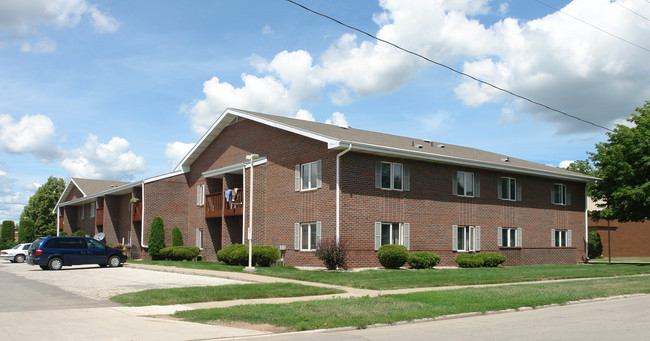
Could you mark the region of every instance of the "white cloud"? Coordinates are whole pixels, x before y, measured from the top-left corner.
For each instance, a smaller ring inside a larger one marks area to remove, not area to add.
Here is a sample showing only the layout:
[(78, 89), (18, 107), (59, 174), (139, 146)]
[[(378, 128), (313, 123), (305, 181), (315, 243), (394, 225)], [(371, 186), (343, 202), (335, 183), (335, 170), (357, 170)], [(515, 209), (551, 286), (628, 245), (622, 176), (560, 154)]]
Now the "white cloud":
[(127, 180), (133, 178), (135, 174), (141, 173), (146, 170), (144, 157), (135, 155), (129, 148), (129, 144), (126, 139), (118, 137), (114, 137), (107, 143), (100, 143), (95, 135), (89, 134), (85, 144), (79, 149), (66, 153), (70, 155), (59, 164), (68, 171), (71, 177), (77, 177), (97, 179), (120, 180)]
[(187, 154), (195, 144), (194, 143), (172, 142), (167, 144), (165, 154), (168, 160), (172, 167), (175, 167)]
[(48, 38), (43, 38), (38, 41), (34, 43), (27, 42), (23, 42), (20, 48), (21, 52), (28, 53), (50, 53), (56, 51), (56, 43), (52, 40)]
[(264, 25), (261, 32), (262, 32), (263, 35), (269, 35), (274, 33), (270, 25)]
[(17, 180), (8, 176), (6, 172), (0, 169), (0, 221), (9, 220), (18, 221), (24, 207), (37, 188), (23, 188), (26, 190), (22, 192), (14, 192), (13, 188)]
[(343, 113), (338, 112), (334, 112), (331, 118), (326, 120), (325, 123), (335, 125), (341, 127), (347, 127), (349, 126), (348, 122)]
[(564, 160), (559, 163), (559, 168), (566, 168), (570, 166), (576, 160)]
[(102, 33), (109, 33), (117, 31), (119, 27), (119, 22), (114, 18), (106, 14), (101, 12), (96, 6), (90, 6), (89, 9), (90, 16), (92, 20), (92, 24), (96, 31)]
[(302, 109), (296, 113), (295, 118), (314, 122), (315, 120), (315, 119), (312, 114), (309, 111)]
[(62, 151), (60, 147), (54, 143), (55, 132), (55, 128), (53, 123), (49, 117), (42, 115), (26, 115), (16, 122), (10, 115), (0, 114), (0, 149), (8, 153), (15, 154), (23, 154), (27, 153), (32, 154), (43, 161), (51, 161), (61, 157)]

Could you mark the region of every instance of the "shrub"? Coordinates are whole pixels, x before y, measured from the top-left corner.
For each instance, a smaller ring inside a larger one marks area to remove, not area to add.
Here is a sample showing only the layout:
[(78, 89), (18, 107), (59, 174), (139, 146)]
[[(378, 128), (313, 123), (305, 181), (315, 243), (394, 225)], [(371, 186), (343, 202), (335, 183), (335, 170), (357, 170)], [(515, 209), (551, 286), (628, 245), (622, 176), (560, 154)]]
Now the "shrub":
[(233, 244), (217, 252), (217, 256), (218, 260), (223, 262), (229, 265), (239, 265), (233, 259), (232, 255), (234, 251), (245, 246), (241, 244)]
[[(252, 250), (254, 263), (258, 266), (267, 267), (271, 266), (271, 265), (281, 258), (281, 254), (280, 250), (274, 246), (265, 245), (254, 245)], [(248, 261), (248, 257), (246, 257), (246, 262)]]
[(179, 227), (175, 226), (172, 230), (172, 246), (182, 246), (184, 245), (182, 232), (181, 231)]
[(15, 230), (15, 222), (8, 220), (2, 221), (2, 226), (0, 232), (0, 248), (3, 249), (10, 248), (16, 245), (14, 240)]
[(150, 226), (150, 232), (148, 240), (149, 254), (153, 259), (157, 259), (160, 255), (160, 251), (165, 247), (165, 243), (164, 228), (163, 219), (159, 216), (154, 217)]
[(322, 261), (323, 261), (328, 270), (336, 270), (337, 268), (344, 269), (348, 269), (347, 264), (348, 260), (347, 249), (344, 240), (339, 240), (338, 246), (335, 239), (328, 239), (320, 242), (316, 251), (316, 256)]
[(395, 269), (399, 268), (406, 263), (408, 259), (409, 253), (406, 247), (402, 245), (397, 245), (387, 244), (380, 247), (377, 252), (377, 257), (382, 266), (389, 269)]
[(492, 252), (487, 252), (489, 253), (482, 253), (476, 254), (477, 256), (482, 258), (484, 262), (484, 267), (496, 267), (506, 261), (506, 256), (501, 254)]
[(191, 260), (196, 259), (201, 250), (197, 247), (179, 246), (173, 246), (171, 247), (167, 247), (160, 250), (160, 257), (165, 259), (177, 261), (184, 260)]
[(86, 237), (84, 236), (86, 236), (86, 232), (83, 230), (78, 230), (73, 233), (72, 232), (72, 236)]
[(603, 247), (602, 242), (600, 236), (597, 232), (591, 231), (588, 234), (588, 255), (589, 259), (592, 259), (597, 258), (601, 256), (603, 251)]
[(123, 249), (123, 245), (122, 244), (118, 242), (119, 243), (115, 243), (110, 246), (110, 247), (121, 250)]
[[(59, 236), (68, 236), (68, 233), (65, 231), (60, 231)], [(32, 239), (35, 240), (35, 239), (36, 238)]]
[(430, 252), (422, 251), (417, 251), (409, 254), (407, 262), (408, 262), (410, 266), (417, 269), (430, 268), (436, 265), (441, 261), (441, 257)]
[[(34, 222), (32, 221), (27, 219), (23, 219), (20, 223), (21, 233), (19, 233), (19, 242), (23, 243), (27, 243), (32, 242), (36, 239), (35, 233)], [(68, 234), (64, 231), (60, 231), (60, 235), (66, 235)]]
[(471, 268), (482, 267), (484, 264), (484, 259), (476, 254), (459, 253), (454, 257), (455, 262), (462, 268)]

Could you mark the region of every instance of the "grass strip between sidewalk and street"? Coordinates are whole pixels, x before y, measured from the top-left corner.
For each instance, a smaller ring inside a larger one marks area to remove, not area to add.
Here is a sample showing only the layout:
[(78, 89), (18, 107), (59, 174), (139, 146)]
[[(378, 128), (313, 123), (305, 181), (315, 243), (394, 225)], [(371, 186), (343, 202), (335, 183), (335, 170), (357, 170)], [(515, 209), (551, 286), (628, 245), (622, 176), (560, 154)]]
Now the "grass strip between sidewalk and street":
[(189, 321), (207, 323), (222, 323), (243, 322), (253, 324), (268, 324), (286, 328), (286, 330), (307, 330), (350, 326), (360, 328), (375, 324), (385, 324), (461, 313), (494, 311), (524, 307), (537, 307), (550, 304), (563, 304), (569, 301), (638, 293), (650, 294), (650, 279), (645, 276), (639, 277), (618, 278), (522, 285), (509, 285), (497, 287), (460, 289), (445, 291), (432, 291), (406, 294), (342, 299), (338, 298), (326, 300), (299, 302), (284, 304), (261, 304), (175, 312), (174, 316)]
[(129, 306), (167, 305), (244, 299), (309, 296), (334, 294), (343, 292), (342, 290), (310, 286), (291, 283), (272, 283), (270, 284), (240, 284), (216, 286), (210, 286), (188, 287), (164, 289), (151, 289), (137, 292), (121, 294), (116, 296), (111, 297), (111, 301)]
[[(624, 264), (581, 264), (579, 265), (549, 265), (461, 269), (430, 269), (408, 270), (404, 269), (396, 270), (330, 271), (322, 270), (318, 271), (300, 270), (290, 266), (280, 267), (257, 268), (256, 274), (312, 282), (317, 282), (348, 287), (377, 290), (384, 290), (408, 288), (507, 283), (549, 280), (581, 278), (622, 276), (640, 274), (650, 274), (650, 265)], [(143, 264), (170, 266), (220, 271), (241, 271), (244, 267), (226, 265), (222, 263), (213, 262), (139, 261)]]

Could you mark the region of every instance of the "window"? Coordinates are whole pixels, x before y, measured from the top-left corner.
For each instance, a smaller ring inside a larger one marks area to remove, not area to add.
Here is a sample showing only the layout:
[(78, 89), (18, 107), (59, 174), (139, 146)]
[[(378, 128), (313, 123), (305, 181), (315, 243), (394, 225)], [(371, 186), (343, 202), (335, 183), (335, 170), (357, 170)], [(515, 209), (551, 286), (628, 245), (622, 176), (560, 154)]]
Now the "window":
[(85, 214), (84, 214), (85, 209), (85, 205), (83, 205), (79, 207), (80, 213), (80, 218), (83, 219), (85, 218)]
[(553, 204), (560, 205), (570, 205), (570, 195), (566, 189), (566, 185), (558, 183), (554, 183), (552, 188), (551, 195), (551, 201)]
[(90, 206), (89, 211), (90, 209), (89, 216), (91, 218), (95, 217), (95, 203), (91, 203)]
[(520, 184), (515, 178), (505, 177), (501, 177), (499, 182), (498, 189), (498, 198), (504, 200), (510, 200), (512, 201), (521, 200), (521, 189)]
[(316, 161), (295, 166), (295, 191), (301, 191), (317, 189), (322, 187), (322, 160)]
[(383, 245), (389, 244), (402, 245), (409, 248), (410, 240), (410, 223), (397, 223), (375, 222), (375, 250), (377, 250)]
[(375, 188), (379, 188), (387, 190), (410, 191), (410, 179), (410, 171), (408, 166), (400, 163), (376, 161), (375, 170)]
[(203, 184), (197, 186), (197, 206), (203, 206), (205, 203), (205, 184)]
[(459, 171), (455, 171), (452, 180), (452, 193), (455, 195), (469, 197), (479, 197), (480, 188), (479, 185), (479, 175), (469, 172)]
[(556, 230), (552, 229), (551, 232), (552, 246), (557, 247), (571, 247), (571, 230)]
[(467, 252), (480, 251), (480, 226), (460, 226), (454, 225), (452, 228), (452, 250), (455, 251)]
[(295, 223), (295, 237), (294, 246), (295, 250), (306, 251), (313, 251), (317, 249), (320, 242), (321, 236), (321, 222), (312, 222), (308, 223)]
[(521, 247), (521, 240), (522, 228), (510, 228), (498, 227), (498, 246), (503, 247)]
[(195, 246), (202, 250), (203, 248), (203, 229), (196, 229), (196, 237)]

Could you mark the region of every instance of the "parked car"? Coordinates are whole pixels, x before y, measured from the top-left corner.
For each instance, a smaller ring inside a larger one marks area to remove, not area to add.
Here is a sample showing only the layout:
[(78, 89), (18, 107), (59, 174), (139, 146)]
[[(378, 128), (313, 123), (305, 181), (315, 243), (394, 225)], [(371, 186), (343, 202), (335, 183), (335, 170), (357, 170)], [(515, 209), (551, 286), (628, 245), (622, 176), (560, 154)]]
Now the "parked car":
[(19, 244), (12, 248), (13, 249), (8, 249), (0, 251), (0, 259), (8, 260), (11, 262), (20, 263), (24, 262), (28, 254), (28, 250), (32, 243), (22, 243), (24, 244)]
[(27, 263), (31, 265), (38, 265), (44, 270), (58, 270), (65, 266), (89, 264), (97, 264), (101, 267), (115, 267), (119, 266), (126, 261), (127, 257), (124, 251), (109, 247), (94, 239), (89, 237), (84, 237), (61, 236), (57, 237), (42, 237), (33, 242), (28, 251)]

